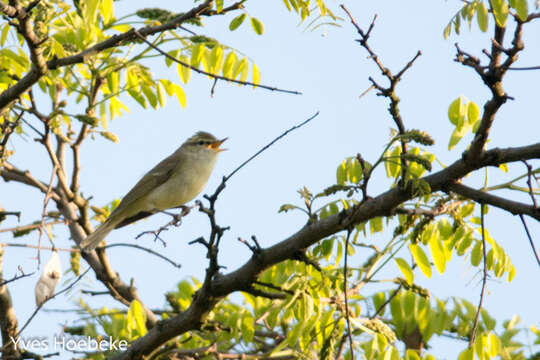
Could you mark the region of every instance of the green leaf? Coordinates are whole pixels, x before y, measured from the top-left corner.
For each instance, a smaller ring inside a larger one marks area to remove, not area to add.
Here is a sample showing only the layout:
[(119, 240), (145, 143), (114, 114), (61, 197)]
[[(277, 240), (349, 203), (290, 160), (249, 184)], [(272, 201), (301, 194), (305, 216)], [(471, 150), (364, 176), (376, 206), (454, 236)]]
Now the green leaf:
[(248, 343), (252, 341), (254, 336), (254, 318), (249, 313), (245, 313), (242, 319), (241, 325), (242, 337), (245, 342)]
[(148, 86), (141, 86), (141, 89), (144, 94), (148, 100), (150, 104), (153, 108), (157, 108), (157, 98), (155, 94), (153, 93), (152, 89)]
[(458, 360), (474, 360), (474, 350), (470, 348), (467, 349), (461, 352), (458, 358)]
[(482, 32), (486, 32), (488, 28), (489, 21), (488, 10), (484, 2), (480, 1), (476, 3), (476, 9), (478, 26)]
[(514, 0), (511, 4), (514, 9), (516, 9), (517, 14), (520, 20), (525, 21), (527, 20), (528, 16), (528, 5), (527, 0)]
[(477, 266), (479, 265), (481, 261), (483, 256), (482, 247), (482, 242), (478, 241), (477, 241), (471, 253), (471, 263), (473, 266)]
[(5, 23), (2, 29), (2, 31), (0, 37), (0, 45), (3, 46), (4, 46), (6, 40), (10, 29), (10, 25), (7, 23)]
[(432, 235), (429, 241), (429, 245), (433, 260), (436, 268), (441, 275), (445, 270), (446, 263), (446, 259), (442, 242), (439, 236), (438, 237), (438, 232), (435, 231)]
[(157, 82), (156, 85), (156, 92), (158, 100), (159, 103), (161, 107), (164, 107), (166, 104), (166, 94), (162, 87), (163, 85), (159, 82)]
[(448, 148), (449, 150), (453, 149), (466, 134), (467, 133), (466, 129), (462, 128), (460, 129), (456, 128), (452, 133), (449, 143)]
[(412, 269), (406, 261), (402, 258), (395, 258), (395, 261), (400, 269), (406, 280), (409, 285), (412, 285), (414, 280), (414, 275)]
[(427, 278), (431, 278), (432, 274), (431, 265), (427, 256), (423, 250), (420, 246), (414, 244), (410, 244), (409, 247), (410, 251), (413, 256), (414, 259), (422, 272)]
[(252, 27), (254, 30), (258, 35), (262, 35), (264, 32), (264, 26), (261, 21), (256, 18), (252, 17), (250, 19)]
[(118, 143), (119, 140), (117, 136), (114, 134), (110, 132), (106, 131), (99, 131), (100, 135), (109, 140), (115, 143)]
[(230, 31), (233, 31), (237, 29), (244, 21), (246, 17), (246, 15), (247, 14), (243, 13), (234, 18), (230, 23), (229, 26)]
[(223, 9), (224, 1), (225, 0), (216, 0), (216, 11), (217, 13), (221, 13)]
[(469, 101), (467, 107), (467, 116), (468, 124), (472, 126), (473, 125), (480, 119), (480, 111), (478, 105), (471, 101)]
[(466, 101), (460, 96), (451, 103), (448, 109), (448, 117), (451, 123), (455, 125), (457, 128), (461, 128), (464, 122), (466, 113), (466, 108), (464, 102)]
[(373, 218), (369, 221), (370, 225), (370, 230), (371, 234), (378, 232), (381, 232), (383, 229), (382, 217), (375, 217), (377, 218)]
[(499, 27), (505, 27), (509, 11), (508, 4), (506, 0), (490, 0), (494, 16)]

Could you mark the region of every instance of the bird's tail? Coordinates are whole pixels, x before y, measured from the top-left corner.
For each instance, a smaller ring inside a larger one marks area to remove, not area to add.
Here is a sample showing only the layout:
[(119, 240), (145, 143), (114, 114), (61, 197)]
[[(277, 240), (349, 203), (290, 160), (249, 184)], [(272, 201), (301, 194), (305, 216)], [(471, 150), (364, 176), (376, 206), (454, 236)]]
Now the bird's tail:
[(94, 250), (99, 244), (108, 234), (110, 232), (114, 229), (116, 225), (116, 221), (111, 221), (110, 217), (102, 224), (92, 233), (85, 239), (80, 243), (80, 246), (83, 251), (88, 252)]

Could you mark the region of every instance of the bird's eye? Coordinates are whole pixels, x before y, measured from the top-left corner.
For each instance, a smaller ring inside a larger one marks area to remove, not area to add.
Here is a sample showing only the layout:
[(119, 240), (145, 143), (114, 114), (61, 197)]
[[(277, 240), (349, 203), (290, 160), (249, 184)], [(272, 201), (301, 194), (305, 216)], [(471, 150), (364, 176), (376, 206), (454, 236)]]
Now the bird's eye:
[(205, 142), (204, 141), (200, 141), (199, 140), (198, 145), (202, 145), (201, 146), (205, 144)]

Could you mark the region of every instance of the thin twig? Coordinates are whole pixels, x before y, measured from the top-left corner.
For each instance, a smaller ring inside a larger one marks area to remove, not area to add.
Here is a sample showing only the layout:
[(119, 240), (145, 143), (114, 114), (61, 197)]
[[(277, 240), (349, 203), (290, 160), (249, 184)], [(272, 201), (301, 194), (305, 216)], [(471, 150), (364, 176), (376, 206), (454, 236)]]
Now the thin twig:
[(348, 273), (347, 275), (348, 269), (348, 249), (350, 237), (352, 230), (348, 229), (345, 243), (344, 262), (343, 274), (344, 278), (344, 299), (346, 318), (348, 333), (348, 337), (351, 355), (350, 358), (354, 360), (354, 354), (352, 334), (352, 330), (350, 322), (350, 315), (348, 301), (348, 288), (347, 283)]
[(523, 214), (519, 214), (519, 216), (523, 225), (528, 238), (532, 249), (538, 264), (540, 267), (540, 258), (537, 252), (532, 238), (527, 225), (524, 218)]
[(532, 179), (534, 175), (532, 170), (532, 166), (528, 164), (529, 163), (525, 160), (521, 160), (525, 165), (527, 169), (527, 183), (529, 191), (529, 194), (531, 198), (534, 208), (538, 208), (538, 205), (536, 200), (532, 183)]
[[(51, 196), (54, 178), (57, 171), (58, 170), (57, 165), (54, 165), (52, 170), (51, 177), (45, 196), (43, 204), (43, 208), (42, 212), (40, 225), (38, 229), (39, 234), (38, 239), (37, 255), (38, 265), (39, 270), (41, 263), (40, 253), (41, 247), (41, 242), (43, 231), (45, 227), (45, 218), (47, 214), (47, 208), (48, 202)], [(47, 235), (51, 244), (54, 249), (54, 243), (52, 239), (49, 235), (49, 233), (47, 230)]]
[[(35, 223), (37, 224), (30, 224), (21, 226), (2, 229), (0, 229), (0, 233), (5, 232), (19, 232), (30, 231), (38, 228), (42, 225), (39, 223)], [(45, 223), (45, 225), (50, 225), (65, 224), (66, 222), (67, 221), (58, 220), (57, 220)]]
[(130, 247), (145, 251), (160, 258), (164, 260), (172, 265), (177, 268), (181, 268), (182, 265), (175, 262), (163, 255), (158, 253), (153, 250), (139, 245), (127, 243), (113, 243), (115, 244), (110, 244), (105, 246), (104, 249), (122, 246), (123, 247)]
[(189, 68), (198, 73), (206, 75), (213, 78), (217, 80), (222, 80), (231, 82), (246, 86), (258, 87), (272, 91), (280, 92), (297, 95), (301, 95), (302, 93), (297, 91), (281, 89), (279, 88), (265, 85), (252, 83), (247, 81), (242, 81), (222, 76), (205, 71), (198, 68), (180, 60), (174, 57), (163, 51), (159, 48), (150, 42), (136, 30), (132, 29), (135, 35), (151, 47), (167, 58), (183, 66)]
[(474, 322), (469, 343), (469, 348), (472, 348), (474, 344), (476, 336), (479, 319), (480, 313), (482, 308), (485, 291), (488, 274), (487, 263), (485, 232), (484, 219), (485, 214), (484, 211), (484, 204), (480, 202), (481, 208), (481, 223), (482, 239), (483, 261), (483, 268), (482, 285), (479, 302)]
[(52, 246), (42, 246), (29, 244), (19, 243), (0, 243), (0, 248), (1, 246), (12, 247), (27, 248), (43, 250), (58, 251), (62, 251), (67, 252), (76, 253), (80, 252), (80, 249), (76, 248), (59, 248)]
[(279, 140), (285, 136), (289, 133), (303, 126), (311, 121), (319, 115), (319, 110), (316, 113), (306, 120), (299, 124), (292, 127), (274, 139), (245, 161), (228, 175), (224, 177), (224, 182), (228, 180), (237, 172), (243, 167)]
[[(34, 274), (34, 272), (26, 274), (24, 273), (20, 274), (22, 275), (17, 275), (10, 279), (0, 281), (0, 287), (1, 287), (9, 283), (26, 277), (30, 276)], [(5, 244), (0, 244), (0, 248), (1, 247)]]

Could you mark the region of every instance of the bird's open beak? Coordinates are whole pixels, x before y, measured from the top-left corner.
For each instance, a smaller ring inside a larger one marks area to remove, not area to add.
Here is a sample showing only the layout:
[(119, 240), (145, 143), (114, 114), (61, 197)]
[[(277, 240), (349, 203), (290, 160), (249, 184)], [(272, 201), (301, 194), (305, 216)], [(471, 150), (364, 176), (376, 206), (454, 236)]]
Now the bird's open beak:
[(225, 139), (219, 140), (217, 141), (208, 145), (208, 148), (211, 149), (215, 150), (215, 151), (219, 152), (227, 150), (227, 149), (220, 148), (220, 145), (225, 142), (228, 138), (223, 138)]

